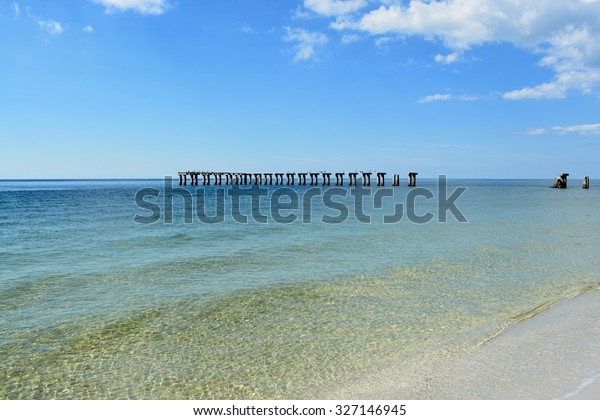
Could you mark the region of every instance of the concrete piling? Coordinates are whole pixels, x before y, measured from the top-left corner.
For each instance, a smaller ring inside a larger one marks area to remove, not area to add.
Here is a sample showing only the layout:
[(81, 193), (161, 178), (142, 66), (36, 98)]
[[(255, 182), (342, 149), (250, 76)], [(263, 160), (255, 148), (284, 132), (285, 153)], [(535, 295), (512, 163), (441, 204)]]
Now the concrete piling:
[(286, 173), (286, 181), (287, 185), (294, 185), (295, 179), (295, 173)]
[(377, 186), (385, 186), (385, 177), (386, 173), (378, 172), (376, 173), (377, 177)]
[(348, 173), (349, 181), (349, 186), (356, 186), (357, 181), (357, 177), (358, 173), (356, 172), (350, 172), (352, 173)]
[(178, 173), (179, 179), (179, 184), (180, 186), (188, 184), (187, 183), (187, 172), (180, 172)]
[(567, 187), (567, 177), (570, 175), (567, 173), (560, 173), (558, 177), (556, 177), (554, 181), (552, 186), (553, 188), (566, 189)]
[(318, 179), (319, 173), (311, 173), (313, 172), (309, 173), (310, 177), (310, 184), (311, 186), (316, 185), (318, 185)]
[(582, 184), (582, 188), (585, 189), (589, 189), (590, 181), (589, 176), (585, 176), (583, 179)]
[(409, 172), (408, 175), (408, 186), (411, 187), (417, 186), (416, 185), (416, 176), (419, 174), (414, 172)]
[(282, 185), (283, 183), (283, 173), (275, 173), (275, 185)]
[(298, 173), (298, 185), (306, 185), (306, 177), (307, 173)]
[(362, 185), (365, 186), (370, 186), (370, 178), (372, 173), (370, 172), (362, 172)]

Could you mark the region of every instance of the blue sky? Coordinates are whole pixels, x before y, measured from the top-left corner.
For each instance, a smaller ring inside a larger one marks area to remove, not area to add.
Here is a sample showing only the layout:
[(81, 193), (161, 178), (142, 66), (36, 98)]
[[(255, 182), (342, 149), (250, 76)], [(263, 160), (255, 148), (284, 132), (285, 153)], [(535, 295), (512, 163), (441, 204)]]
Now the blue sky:
[(380, 170), (403, 175), (412, 170), (425, 177), (526, 178), (552, 178), (563, 170), (577, 177), (600, 175), (600, 0), (450, 0), (446, 1), (370, 0), (0, 0), (0, 178), (115, 178), (160, 177), (188, 169), (234, 171)]

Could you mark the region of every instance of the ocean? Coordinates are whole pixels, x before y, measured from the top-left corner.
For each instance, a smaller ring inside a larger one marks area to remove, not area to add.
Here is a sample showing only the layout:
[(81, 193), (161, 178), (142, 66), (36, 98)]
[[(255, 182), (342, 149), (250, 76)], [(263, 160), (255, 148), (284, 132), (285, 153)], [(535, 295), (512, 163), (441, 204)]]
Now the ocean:
[[(320, 398), (329, 389), (380, 370), (392, 363), (426, 363), (429, 357), (464, 351), (501, 332), (506, 327), (552, 305), (600, 285), (600, 189), (593, 179), (589, 190), (582, 189), (579, 180), (571, 179), (568, 189), (549, 189), (553, 180), (448, 180), (448, 191), (440, 191), (438, 179), (418, 179), (417, 189), (405, 187), (363, 188), (362, 207), (357, 205), (355, 187), (268, 186), (251, 198), (247, 193), (252, 187), (198, 186), (180, 187), (164, 180), (0, 180), (0, 399), (289, 399)], [(450, 209), (442, 205), (460, 187)]]

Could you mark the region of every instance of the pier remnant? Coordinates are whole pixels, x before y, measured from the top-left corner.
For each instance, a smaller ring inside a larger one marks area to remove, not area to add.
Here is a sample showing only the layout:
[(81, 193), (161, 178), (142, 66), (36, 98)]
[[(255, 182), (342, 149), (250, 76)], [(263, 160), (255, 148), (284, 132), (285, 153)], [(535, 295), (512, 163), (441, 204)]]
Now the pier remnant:
[[(190, 185), (193, 186), (195, 185), (195, 178), (197, 173), (192, 171), (189, 171), (185, 173), (185, 176), (189, 175), (190, 177)], [(187, 183), (187, 180), (184, 180), (184, 185), (188, 184)]]
[[(298, 178), (298, 185), (307, 186), (307, 175), (310, 175), (310, 186), (318, 186), (321, 180), (323, 186), (330, 186), (332, 173), (323, 171), (315, 172), (261, 173), (195, 171), (178, 171), (179, 185), (187, 186), (189, 176), (191, 186), (198, 186), (200, 174), (202, 178), (202, 185), (210, 186), (214, 176), (214, 185), (222, 185), (224, 180), (225, 185), (273, 185), (273, 178), (275, 178), (275, 185), (284, 185), (284, 174), (286, 178), (286, 185), (291, 186), (295, 185), (296, 174)], [(360, 172), (348, 172), (348, 186), (357, 186), (357, 176), (361, 174), (363, 187), (370, 187), (372, 172), (362, 171)], [(555, 180), (552, 186), (556, 188), (566, 188), (568, 173), (561, 173)], [(335, 186), (343, 186), (345, 172), (335, 172)], [(385, 172), (375, 172), (377, 179), (377, 186), (385, 186)], [(416, 172), (408, 172), (408, 186), (416, 186)], [(400, 186), (400, 175), (392, 174), (392, 187)], [(583, 178), (582, 187), (586, 189), (589, 188), (589, 175)]]
[(306, 185), (306, 177), (307, 173), (298, 173), (298, 185)]
[(419, 174), (414, 172), (409, 172), (408, 175), (408, 186), (411, 187), (417, 186), (416, 185), (416, 176)]
[(350, 172), (352, 173), (348, 173), (349, 181), (349, 186), (356, 186), (357, 181), (357, 177), (358, 173), (356, 172)]
[(275, 185), (282, 185), (283, 183), (283, 177), (284, 173), (275, 173)]
[(567, 177), (570, 175), (567, 173), (560, 173), (558, 177), (556, 177), (553, 183), (552, 187), (555, 188), (566, 189), (567, 187)]
[(585, 189), (589, 189), (589, 176), (585, 176), (583, 179), (582, 184), (582, 188)]
[(286, 173), (286, 181), (287, 185), (294, 185), (295, 177), (296, 174), (294, 173)]
[(370, 178), (372, 173), (370, 172), (362, 172), (362, 185), (365, 186), (370, 186)]
[(313, 172), (309, 173), (310, 177), (310, 184), (311, 186), (316, 185), (318, 185), (318, 179), (319, 173), (311, 173)]
[(179, 185), (181, 186), (186, 184), (187, 180), (187, 173), (185, 172), (178, 172), (179, 180)]

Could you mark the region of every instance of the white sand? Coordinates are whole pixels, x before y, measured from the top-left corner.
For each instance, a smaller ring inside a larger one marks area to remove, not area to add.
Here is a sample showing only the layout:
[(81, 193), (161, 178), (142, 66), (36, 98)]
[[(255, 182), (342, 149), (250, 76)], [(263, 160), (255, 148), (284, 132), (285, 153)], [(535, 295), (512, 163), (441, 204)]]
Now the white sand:
[(563, 399), (600, 399), (600, 290), (584, 294), (555, 306), (536, 316), (511, 326), (494, 338), (479, 346), (459, 355), (446, 355), (414, 365), (402, 364), (386, 368), (370, 377), (362, 378), (352, 384), (345, 384), (333, 389), (325, 398), (340, 399)]

